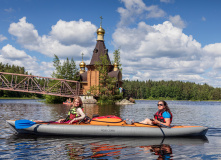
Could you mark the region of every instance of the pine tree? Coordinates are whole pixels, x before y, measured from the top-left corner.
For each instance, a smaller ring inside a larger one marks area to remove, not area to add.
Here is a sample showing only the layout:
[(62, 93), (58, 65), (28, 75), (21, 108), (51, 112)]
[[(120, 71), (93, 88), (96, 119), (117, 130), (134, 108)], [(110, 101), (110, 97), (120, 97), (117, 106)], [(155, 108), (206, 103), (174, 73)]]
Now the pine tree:
[(100, 95), (104, 95), (109, 96), (107, 95), (112, 95), (116, 92), (115, 91), (116, 78), (113, 78), (108, 75), (109, 69), (110, 65), (109, 67), (109, 62), (107, 58), (107, 57), (106, 53), (105, 55), (101, 55), (100, 58), (101, 61), (95, 63), (95, 67), (99, 72), (99, 84), (98, 88), (99, 88)]
[(114, 58), (114, 63), (117, 63), (118, 64), (118, 68), (122, 71), (122, 67), (121, 69), (122, 64), (120, 62), (120, 49), (118, 49), (113, 52)]
[(55, 55), (53, 62), (54, 64), (53, 65), (55, 68), (55, 70), (52, 75), (53, 78), (57, 78), (71, 80), (77, 80), (75, 81), (79, 80), (79, 75), (78, 68), (76, 66), (75, 62), (72, 57), (71, 61), (70, 62), (68, 58), (67, 57), (66, 62), (65, 60), (61, 66), (61, 64), (60, 59)]

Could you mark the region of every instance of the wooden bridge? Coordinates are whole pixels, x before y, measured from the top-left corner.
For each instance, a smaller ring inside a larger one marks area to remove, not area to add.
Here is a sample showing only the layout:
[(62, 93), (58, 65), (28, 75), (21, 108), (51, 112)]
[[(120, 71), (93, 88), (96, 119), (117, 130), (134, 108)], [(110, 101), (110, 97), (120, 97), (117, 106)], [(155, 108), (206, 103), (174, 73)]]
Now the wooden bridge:
[(56, 96), (67, 97), (72, 98), (80, 94), (80, 82), (76, 81), (61, 79), (52, 78), (46, 77), (35, 76), (31, 75), (19, 74), (12, 73), (0, 72), (0, 90), (4, 90), (20, 92), (24, 92), (40, 94), (52, 95)]

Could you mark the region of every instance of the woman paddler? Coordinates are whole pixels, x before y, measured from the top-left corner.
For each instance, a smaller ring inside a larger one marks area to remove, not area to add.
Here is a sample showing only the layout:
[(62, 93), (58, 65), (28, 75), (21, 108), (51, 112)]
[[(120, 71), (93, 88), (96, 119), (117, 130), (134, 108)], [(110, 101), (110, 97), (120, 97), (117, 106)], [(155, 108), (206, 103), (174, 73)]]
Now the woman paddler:
[(77, 96), (78, 97), (74, 97), (73, 104), (73, 105), (69, 111), (68, 113), (68, 117), (65, 119), (60, 119), (57, 121), (58, 123), (65, 122), (69, 122), (69, 124), (71, 124), (79, 121), (85, 118), (85, 115), (83, 111), (82, 102), (81, 98)]
[(164, 126), (170, 127), (171, 121), (172, 123), (172, 118), (173, 118), (172, 114), (169, 108), (167, 103), (165, 101), (161, 100), (159, 100), (157, 106), (158, 106), (158, 110), (155, 114), (153, 119), (149, 119), (147, 118), (144, 120), (138, 123), (140, 123), (152, 125), (156, 125), (161, 126), (166, 125)]

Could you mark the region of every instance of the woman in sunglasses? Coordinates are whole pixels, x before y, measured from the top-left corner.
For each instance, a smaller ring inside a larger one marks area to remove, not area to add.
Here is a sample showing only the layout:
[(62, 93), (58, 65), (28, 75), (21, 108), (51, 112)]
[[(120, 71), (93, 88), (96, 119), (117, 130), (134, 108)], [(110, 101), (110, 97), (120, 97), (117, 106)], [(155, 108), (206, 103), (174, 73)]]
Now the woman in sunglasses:
[(160, 100), (157, 105), (159, 110), (156, 112), (153, 119), (148, 119), (148, 118), (140, 122), (140, 123), (152, 125), (164, 126), (164, 125), (168, 127), (170, 127), (171, 121), (172, 123), (172, 118), (173, 118), (172, 114), (166, 102), (162, 100)]

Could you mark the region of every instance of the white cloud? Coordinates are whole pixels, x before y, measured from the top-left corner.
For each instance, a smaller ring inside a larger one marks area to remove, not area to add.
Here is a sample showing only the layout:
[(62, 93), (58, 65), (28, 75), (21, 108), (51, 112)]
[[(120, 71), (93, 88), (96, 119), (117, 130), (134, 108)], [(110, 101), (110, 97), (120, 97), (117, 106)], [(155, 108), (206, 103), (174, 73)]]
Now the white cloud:
[(5, 41), (3, 40), (7, 40), (7, 37), (6, 37), (2, 35), (0, 35), (0, 42)]
[(221, 57), (216, 57), (214, 63), (214, 69), (219, 69), (220, 71), (221, 67), (221, 62), (220, 64), (221, 60)]
[(153, 6), (147, 7), (147, 11), (151, 12), (147, 14), (147, 18), (157, 18), (165, 16), (165, 12), (157, 6), (155, 5), (151, 5)]
[(18, 50), (11, 45), (9, 44), (8, 44), (2, 48), (2, 56), (7, 59), (22, 59), (30, 57), (31, 56), (29, 56), (22, 50)]
[(65, 45), (69, 45), (78, 44), (82, 46), (89, 46), (93, 45), (96, 40), (95, 37), (96, 26), (92, 24), (90, 23), (92, 22), (83, 22), (82, 18), (78, 21), (72, 21), (68, 22), (60, 20), (58, 21), (56, 25), (52, 26), (52, 30), (50, 33), (53, 39), (55, 39)]
[(25, 51), (16, 49), (16, 48), (9, 44), (5, 45), (0, 51), (0, 61), (4, 63), (5, 64), (7, 63), (11, 65), (17, 65), (23, 67), (25, 67), (26, 71), (28, 71), (28, 73), (32, 73), (34, 75), (42, 75), (41, 71), (44, 71), (45, 76), (50, 76), (51, 74), (50, 75), (52, 68), (53, 65), (51, 65), (52, 61), (51, 63), (45, 62), (41, 62), (41, 64), (39, 64), (38, 65), (37, 60), (35, 57), (31, 57), (31, 56), (25, 53)]
[(180, 27), (175, 27), (170, 21), (165, 21), (164, 23), (156, 25), (151, 26), (141, 21), (137, 26), (137, 28), (117, 28), (113, 35), (113, 43), (115, 46), (115, 48), (120, 48), (121, 56), (121, 61), (123, 69), (123, 73), (124, 79), (143, 80), (178, 80), (195, 82), (200, 84), (207, 83), (214, 86), (218, 85), (218, 80), (214, 80), (214, 84), (212, 84), (208, 77), (211, 77), (212, 68), (216, 69), (220, 69), (221, 65), (219, 65), (221, 45), (219, 44), (214, 44), (208, 45), (202, 48), (200, 43), (195, 40), (191, 35), (186, 35)]
[(117, 11), (120, 13), (121, 19), (118, 25), (119, 26), (123, 26), (128, 25), (136, 21), (136, 19), (147, 18), (156, 18), (165, 16), (165, 12), (161, 9), (154, 5), (147, 7), (145, 3), (141, 0), (129, 0), (131, 1), (125, 0), (120, 0), (125, 4), (125, 8), (119, 7)]
[(175, 27), (184, 28), (186, 27), (185, 22), (181, 19), (182, 18), (178, 15), (174, 16), (169, 16), (169, 19), (170, 21)]
[(43, 71), (43, 75), (42, 72), (40, 75), (42, 76), (51, 77), (52, 74), (55, 69), (54, 65), (53, 67), (53, 62), (41, 62), (40, 66), (39, 71)]
[(217, 43), (213, 44), (209, 44), (207, 45), (203, 48), (207, 53), (208, 54), (209, 54), (213, 56), (221, 56), (221, 43)]
[[(95, 42), (95, 37), (94, 32), (96, 27), (89, 22), (83, 22), (81, 19), (77, 22), (74, 21), (70, 22), (66, 22), (61, 20), (60, 19), (56, 25), (52, 26), (52, 30), (49, 35), (39, 36), (38, 32), (35, 28), (33, 24), (26, 22), (26, 17), (24, 17), (19, 20), (19, 22), (10, 24), (9, 33), (16, 37), (17, 37), (17, 42), (22, 45), (26, 49), (28, 49), (32, 51), (36, 51), (51, 57), (55, 54), (60, 57), (76, 57), (80, 58), (82, 51), (87, 59), (92, 55), (89, 54), (93, 49)], [(68, 34), (64, 34), (66, 29)], [(73, 27), (75, 31), (72, 30), (72, 26)], [(79, 29), (76, 31), (77, 27)], [(94, 45), (93, 42), (91, 42), (94, 41)], [(84, 45), (87, 44), (87, 46)]]
[(33, 45), (38, 45), (41, 41), (41, 37), (39, 37), (38, 32), (34, 27), (34, 25), (26, 22), (26, 17), (24, 17), (20, 19), (18, 23), (14, 23), (10, 24), (9, 33), (13, 35), (18, 38), (17, 39), (18, 43), (19, 43), (25, 46), (25, 47)]
[(179, 58), (183, 58), (193, 60), (198, 58), (200, 54), (201, 48), (201, 44), (199, 43), (190, 36), (185, 35), (180, 28), (174, 27), (168, 20), (162, 24), (151, 26), (148, 25), (143, 22), (139, 23), (137, 28), (118, 28), (113, 35), (113, 42), (116, 48), (121, 48), (124, 53), (127, 54), (131, 52), (136, 53), (136, 56), (131, 56), (125, 58), (129, 59), (134, 60), (138, 58), (146, 57), (153, 58), (162, 57)]
[[(201, 84), (206, 83), (215, 87), (220, 87), (221, 73), (221, 67), (220, 63), (221, 59), (221, 43), (209, 44), (202, 48), (201, 44), (194, 39), (192, 35), (186, 35), (182, 29), (186, 27), (186, 23), (181, 19), (180, 15), (169, 16), (169, 21), (166, 21), (161, 24), (151, 26), (142, 21), (138, 23), (137, 27), (129, 28), (129, 24), (137, 22), (144, 18), (153, 18), (162, 17), (167, 14), (156, 6), (147, 6), (140, 0), (135, 0), (129, 1), (123, 0), (126, 8), (118, 8), (118, 11), (121, 17), (118, 27), (112, 35), (113, 41), (115, 48), (120, 48), (121, 56), (121, 61), (123, 69), (123, 79), (142, 80), (176, 80), (189, 81)], [(173, 2), (173, 0), (160, 0), (166, 3)], [(206, 21), (206, 17), (202, 17), (202, 21)]]

